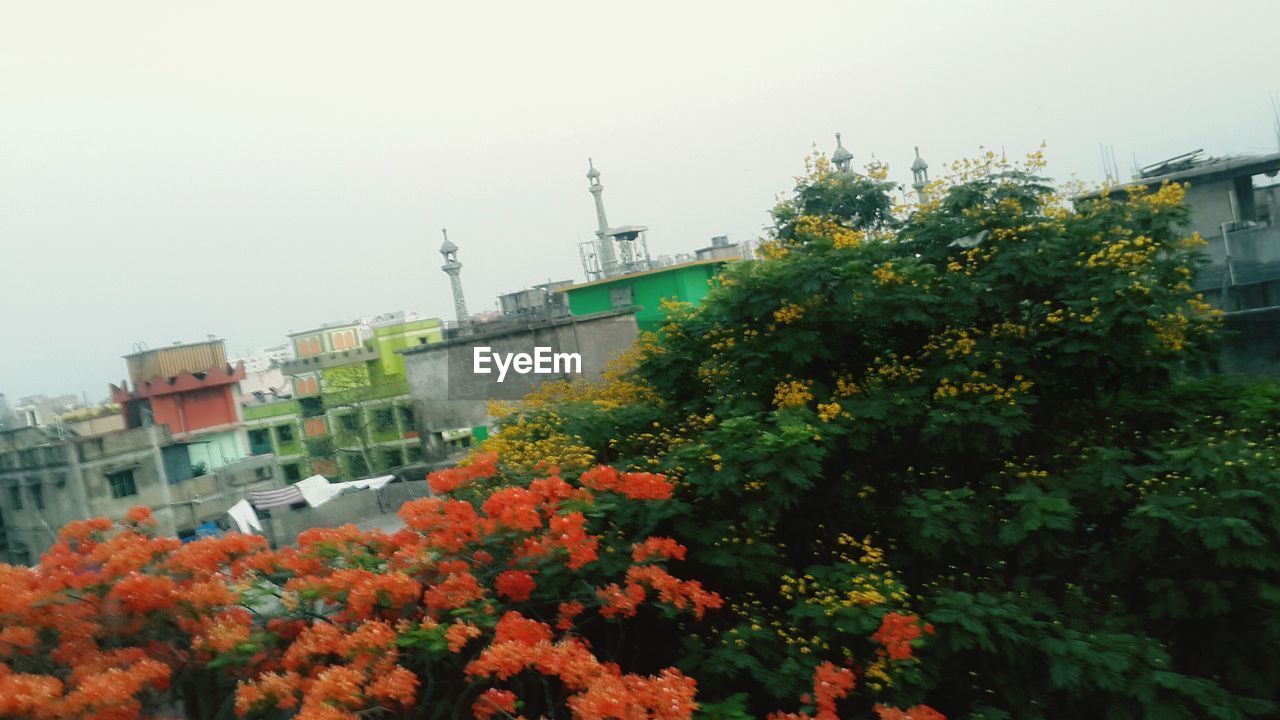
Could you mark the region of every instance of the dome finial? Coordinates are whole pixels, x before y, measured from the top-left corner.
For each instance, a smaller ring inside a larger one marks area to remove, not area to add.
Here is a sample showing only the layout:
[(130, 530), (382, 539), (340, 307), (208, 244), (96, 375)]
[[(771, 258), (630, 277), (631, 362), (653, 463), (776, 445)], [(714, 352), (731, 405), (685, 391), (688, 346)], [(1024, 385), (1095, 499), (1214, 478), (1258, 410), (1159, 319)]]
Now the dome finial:
[(920, 155), (918, 146), (915, 146), (915, 158), (910, 168), (913, 176), (913, 187), (916, 191), (918, 200), (922, 202), (927, 200), (927, 190), (929, 182), (927, 170), (928, 166)]
[(593, 180), (599, 177), (600, 173), (594, 166), (592, 158), (588, 157), (589, 166), (589, 170), (587, 174), (587, 178)]
[(842, 134), (838, 132), (834, 134), (838, 145), (831, 157), (831, 161), (838, 171), (844, 173), (850, 172), (853, 155), (842, 145)]

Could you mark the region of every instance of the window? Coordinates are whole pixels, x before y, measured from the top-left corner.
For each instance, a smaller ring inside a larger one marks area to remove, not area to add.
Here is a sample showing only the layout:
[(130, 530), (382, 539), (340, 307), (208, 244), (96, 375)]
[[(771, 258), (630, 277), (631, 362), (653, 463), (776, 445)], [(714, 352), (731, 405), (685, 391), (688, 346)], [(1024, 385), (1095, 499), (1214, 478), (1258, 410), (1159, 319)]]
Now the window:
[(44, 489), (42, 484), (39, 484), (30, 486), (31, 493), (36, 509), (45, 509), (45, 502)]
[(363, 456), (358, 454), (348, 455), (348, 466), (352, 475), (359, 476), (363, 476), (369, 474), (369, 468)]
[(260, 481), (267, 480), (272, 477), (272, 472), (270, 467), (259, 467), (255, 469), (255, 478)]
[(21, 486), (12, 486), (8, 488), (10, 497), (11, 504), (15, 510), (22, 510), (24, 507), (21, 489)]
[(110, 488), (112, 497), (116, 499), (126, 497), (133, 496), (138, 494), (132, 470), (124, 470), (106, 475)]
[(307, 418), (304, 422), (304, 429), (308, 437), (316, 437), (324, 435), (326, 431), (325, 421), (323, 417), (317, 417), (313, 418)]
[(317, 379), (313, 376), (296, 378), (295, 383), (295, 393), (299, 396), (315, 395), (317, 391)]
[(319, 339), (318, 337), (312, 337), (309, 341), (309, 354), (314, 355), (319, 354), (321, 350)]
[(342, 430), (349, 432), (356, 432), (359, 427), (357, 412), (348, 412), (337, 416)]
[(287, 464), (282, 466), (285, 479), (288, 482), (296, 482), (301, 479), (301, 470), (299, 464), (293, 463), (295, 464)]
[(284, 445), (293, 442), (295, 436), (294, 435), (293, 427), (289, 425), (280, 425), (275, 427), (276, 438), (279, 445)]
[(355, 340), (354, 331), (348, 330), (333, 333), (330, 337), (332, 346), (335, 350), (353, 349), (356, 345)]
[(621, 287), (615, 287), (610, 290), (611, 307), (617, 308), (629, 306), (633, 304), (633, 295), (631, 286), (623, 286)]
[(408, 445), (405, 449), (407, 463), (413, 463), (421, 461), (423, 457), (422, 449), (418, 444)]
[(398, 409), (400, 416), (401, 425), (406, 428), (411, 428), (415, 427), (415, 424), (413, 408), (408, 406), (399, 406)]
[(373, 411), (373, 422), (375, 429), (379, 432), (387, 432), (395, 429), (395, 419), (392, 409), (388, 408), (378, 408)]
[(267, 429), (255, 429), (249, 431), (248, 435), (251, 454), (259, 454), (270, 453), (272, 450), (270, 435)]
[(401, 449), (397, 448), (385, 448), (380, 451), (380, 470), (384, 470), (392, 468), (399, 467), (402, 463)]

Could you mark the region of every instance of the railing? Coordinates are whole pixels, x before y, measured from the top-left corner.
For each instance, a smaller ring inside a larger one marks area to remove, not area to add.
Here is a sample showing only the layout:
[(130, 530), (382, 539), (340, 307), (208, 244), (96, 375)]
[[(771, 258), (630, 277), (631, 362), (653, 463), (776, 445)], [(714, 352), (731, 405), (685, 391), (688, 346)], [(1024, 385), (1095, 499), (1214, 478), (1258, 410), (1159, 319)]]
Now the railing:
[(1209, 239), (1209, 244), (1203, 251), (1210, 263), (1200, 269), (1193, 283), (1194, 289), (1199, 292), (1209, 292), (1240, 285), (1280, 280), (1280, 227), (1270, 224), (1257, 224), (1233, 230), (1225, 223), (1220, 236)]
[(310, 370), (323, 369), (358, 362), (362, 362), (379, 359), (381, 355), (378, 347), (361, 347), (298, 358), (285, 362), (281, 367), (283, 373), (292, 375)]

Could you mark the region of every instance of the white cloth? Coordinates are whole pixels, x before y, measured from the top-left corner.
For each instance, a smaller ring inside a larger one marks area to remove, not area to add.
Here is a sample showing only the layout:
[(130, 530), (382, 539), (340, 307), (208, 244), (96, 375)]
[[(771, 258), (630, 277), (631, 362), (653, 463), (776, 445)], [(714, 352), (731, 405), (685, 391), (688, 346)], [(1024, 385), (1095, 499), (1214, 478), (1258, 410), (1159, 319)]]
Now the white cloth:
[(295, 484), (302, 496), (311, 507), (319, 507), (343, 492), (342, 483), (331, 483), (321, 475), (313, 475)]
[(252, 532), (263, 533), (263, 528), (253, 506), (245, 499), (241, 499), (226, 512), (235, 523), (241, 533), (248, 534)]
[(357, 489), (365, 489), (378, 490), (396, 478), (392, 475), (386, 475), (377, 477), (345, 482), (337, 484), (344, 488)]

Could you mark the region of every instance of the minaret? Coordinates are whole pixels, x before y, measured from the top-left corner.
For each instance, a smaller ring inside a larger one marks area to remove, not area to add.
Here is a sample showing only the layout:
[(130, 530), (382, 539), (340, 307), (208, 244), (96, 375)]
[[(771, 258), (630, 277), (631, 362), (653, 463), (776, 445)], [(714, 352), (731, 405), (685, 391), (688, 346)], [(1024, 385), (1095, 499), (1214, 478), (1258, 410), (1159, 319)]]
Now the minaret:
[(841, 133), (837, 132), (835, 136), (837, 143), (837, 148), (833, 153), (831, 159), (833, 164), (839, 173), (850, 173), (853, 156), (848, 150), (843, 147)]
[(462, 265), (457, 259), (457, 246), (448, 239), (447, 230), (442, 228), (444, 241), (440, 248), (440, 252), (444, 258), (445, 262), (441, 269), (450, 276), (454, 305), (460, 334), (469, 334), (471, 330), (471, 324), (466, 305), (460, 278), (460, 272)]
[(590, 157), (589, 160), (589, 171), (587, 175), (589, 182), (589, 191), (594, 198), (598, 227), (596, 233), (601, 272), (605, 277), (614, 274), (617, 264), (612, 238), (607, 235), (608, 225), (602, 198), (603, 187), (600, 181), (600, 173), (594, 166)]
[(918, 146), (915, 146), (915, 159), (912, 164), (911, 168), (913, 175), (913, 186), (917, 194), (917, 202), (923, 202), (927, 200), (926, 188), (929, 182), (927, 171), (928, 165), (920, 156)]

